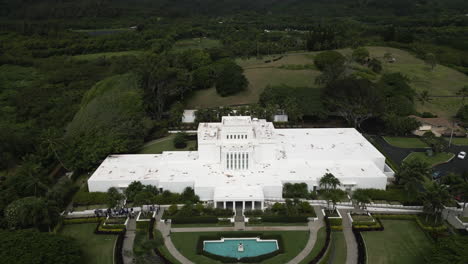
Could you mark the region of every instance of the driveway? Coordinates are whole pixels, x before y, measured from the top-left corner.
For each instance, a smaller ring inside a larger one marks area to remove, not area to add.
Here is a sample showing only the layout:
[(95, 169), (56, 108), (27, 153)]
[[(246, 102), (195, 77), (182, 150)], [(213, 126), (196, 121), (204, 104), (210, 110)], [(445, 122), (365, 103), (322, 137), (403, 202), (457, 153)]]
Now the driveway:
[[(385, 153), (385, 155), (391, 159), (396, 163), (400, 165), (406, 156), (413, 152), (425, 152), (428, 148), (401, 148), (393, 146), (389, 144), (380, 136), (373, 136), (376, 142), (381, 146), (381, 150)], [(465, 158), (465, 160), (461, 160), (456, 157), (449, 162), (433, 167), (433, 171), (440, 171), (441, 175), (445, 175), (451, 172), (460, 174), (465, 171), (468, 171), (468, 158)], [(462, 146), (452, 145), (447, 151), (457, 155), (461, 151), (468, 152), (468, 146)]]

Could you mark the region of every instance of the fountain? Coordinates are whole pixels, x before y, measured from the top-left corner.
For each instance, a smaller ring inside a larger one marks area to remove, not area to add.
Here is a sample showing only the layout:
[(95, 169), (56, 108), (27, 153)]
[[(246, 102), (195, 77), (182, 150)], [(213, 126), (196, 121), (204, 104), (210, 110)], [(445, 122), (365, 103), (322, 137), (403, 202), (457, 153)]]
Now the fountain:
[(243, 252), (244, 251), (244, 247), (242, 243), (239, 243), (238, 248), (238, 252)]

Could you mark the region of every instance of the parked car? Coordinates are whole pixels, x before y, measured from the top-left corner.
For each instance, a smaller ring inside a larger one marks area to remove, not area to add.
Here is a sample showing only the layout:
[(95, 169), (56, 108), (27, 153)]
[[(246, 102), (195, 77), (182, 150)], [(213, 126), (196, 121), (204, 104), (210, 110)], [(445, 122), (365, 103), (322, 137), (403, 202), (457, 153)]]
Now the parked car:
[(465, 151), (461, 151), (461, 153), (460, 151), (457, 157), (458, 157), (458, 158), (463, 160), (463, 158), (464, 160), (466, 156), (466, 152)]
[(432, 174), (432, 178), (435, 180), (437, 180), (441, 178), (441, 171), (434, 171)]

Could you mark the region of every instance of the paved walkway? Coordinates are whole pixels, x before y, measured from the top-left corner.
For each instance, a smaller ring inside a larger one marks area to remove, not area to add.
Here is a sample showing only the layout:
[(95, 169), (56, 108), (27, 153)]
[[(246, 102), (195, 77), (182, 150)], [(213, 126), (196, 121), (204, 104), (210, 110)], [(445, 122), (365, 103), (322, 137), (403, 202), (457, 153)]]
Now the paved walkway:
[[(309, 226), (248, 226), (243, 229), (240, 229), (240, 230), (251, 231), (306, 231), (310, 229)], [(171, 232), (218, 232), (235, 231), (239, 231), (240, 228), (232, 227), (191, 227), (189, 228), (170, 228)]]
[(346, 264), (355, 264), (357, 263), (358, 255), (358, 251), (357, 244), (356, 240), (352, 231), (352, 226), (351, 222), (347, 216), (348, 210), (339, 210), (340, 214), (342, 215), (343, 233), (344, 234), (347, 248), (347, 253)]
[(307, 229), (308, 228), (310, 232), (309, 239), (305, 247), (295, 258), (288, 262), (288, 264), (296, 264), (300, 262), (309, 255), (309, 254), (312, 250), (315, 244), (316, 243), (318, 230), (324, 225), (323, 220), (323, 215), (321, 214), (320, 207), (316, 206), (314, 208), (316, 212), (319, 219), (318, 221), (313, 222), (309, 221)]
[(130, 264), (134, 263), (133, 250), (134, 239), (136, 234), (136, 220), (134, 217), (133, 219), (129, 219), (127, 225), (127, 231), (126, 231), (123, 243), (123, 250), (122, 248), (123, 254), (123, 258), (124, 264)]

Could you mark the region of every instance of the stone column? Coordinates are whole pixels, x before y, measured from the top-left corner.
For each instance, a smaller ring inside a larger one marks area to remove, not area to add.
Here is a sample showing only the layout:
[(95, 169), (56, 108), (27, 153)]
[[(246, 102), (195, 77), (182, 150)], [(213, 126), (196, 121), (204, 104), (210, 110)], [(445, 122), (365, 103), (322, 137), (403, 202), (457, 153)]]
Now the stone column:
[(214, 208), (217, 208), (217, 201), (214, 201)]
[(224, 201), (223, 204), (223, 208), (226, 209), (226, 201)]
[(264, 201), (260, 201), (261, 205), (261, 209), (263, 212), (264, 208)]
[(244, 212), (245, 210), (245, 201), (242, 201), (242, 208)]

